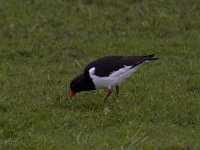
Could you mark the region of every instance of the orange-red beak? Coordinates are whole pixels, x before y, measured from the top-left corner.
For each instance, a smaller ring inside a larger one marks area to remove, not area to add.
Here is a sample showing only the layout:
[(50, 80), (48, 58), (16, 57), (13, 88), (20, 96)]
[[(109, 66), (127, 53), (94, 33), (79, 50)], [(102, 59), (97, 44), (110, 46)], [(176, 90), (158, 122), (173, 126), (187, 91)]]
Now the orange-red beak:
[(71, 91), (70, 95), (70, 99), (73, 99), (71, 98), (75, 97), (76, 93), (77, 92)]

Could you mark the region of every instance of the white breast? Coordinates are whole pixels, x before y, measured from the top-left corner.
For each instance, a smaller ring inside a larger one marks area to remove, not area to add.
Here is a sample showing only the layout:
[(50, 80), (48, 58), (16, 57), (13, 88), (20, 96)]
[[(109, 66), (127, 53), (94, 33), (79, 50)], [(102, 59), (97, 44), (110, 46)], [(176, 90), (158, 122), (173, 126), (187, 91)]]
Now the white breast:
[(101, 88), (106, 88), (111, 89), (112, 86), (118, 85), (120, 84), (129, 77), (132, 73), (138, 69), (141, 64), (133, 68), (131, 67), (133, 66), (123, 66), (125, 67), (118, 69), (120, 70), (115, 71), (112, 73), (107, 77), (100, 77), (96, 75), (95, 74), (95, 67), (94, 67), (89, 70), (89, 74), (91, 78), (92, 79), (96, 89)]

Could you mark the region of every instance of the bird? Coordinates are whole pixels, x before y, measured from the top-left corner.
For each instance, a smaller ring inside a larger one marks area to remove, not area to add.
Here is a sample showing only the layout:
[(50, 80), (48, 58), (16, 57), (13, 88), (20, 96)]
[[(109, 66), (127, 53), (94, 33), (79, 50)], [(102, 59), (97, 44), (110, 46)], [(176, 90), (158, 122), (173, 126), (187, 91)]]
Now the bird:
[(88, 91), (99, 89), (107, 89), (107, 94), (104, 99), (106, 102), (111, 95), (112, 93), (112, 88), (115, 87), (116, 89), (117, 98), (119, 95), (119, 88), (122, 83), (134, 72), (144, 63), (149, 61), (158, 60), (158, 58), (153, 56), (155, 55), (153, 54), (149, 55), (139, 56), (105, 56), (96, 60), (95, 60), (87, 65), (84, 70), (82, 74), (76, 77), (71, 81), (70, 86), (71, 91), (70, 95), (70, 99), (74, 98), (77, 92)]

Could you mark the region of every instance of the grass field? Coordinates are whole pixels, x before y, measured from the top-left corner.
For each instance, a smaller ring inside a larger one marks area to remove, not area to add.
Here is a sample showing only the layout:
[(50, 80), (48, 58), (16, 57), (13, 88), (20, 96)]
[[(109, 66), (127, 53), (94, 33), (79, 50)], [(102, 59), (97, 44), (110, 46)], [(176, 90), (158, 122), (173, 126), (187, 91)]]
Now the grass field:
[[(196, 150), (200, 149), (200, 18), (200, 0), (151, 0), (67, 0), (0, 0), (0, 149), (122, 149), (139, 149), (152, 150), (156, 149), (177, 150)], [(80, 93), (73, 101), (69, 101), (69, 84), (72, 79), (83, 71), (85, 65), (97, 58), (108, 55), (143, 55), (155, 53), (159, 60), (145, 64), (122, 85), (119, 99), (114, 93), (107, 103), (102, 102), (107, 91), (102, 90)]]

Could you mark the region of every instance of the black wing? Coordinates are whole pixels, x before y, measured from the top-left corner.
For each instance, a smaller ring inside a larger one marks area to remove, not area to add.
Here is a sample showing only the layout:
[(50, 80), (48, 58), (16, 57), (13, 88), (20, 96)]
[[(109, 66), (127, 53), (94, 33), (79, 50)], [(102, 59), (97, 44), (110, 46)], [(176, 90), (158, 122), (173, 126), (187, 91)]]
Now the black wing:
[(119, 70), (119, 69), (124, 67), (124, 65), (129, 66), (135, 67), (136, 66), (146, 61), (151, 60), (157, 60), (157, 58), (152, 58), (155, 56), (153, 55), (149, 55), (147, 56), (109, 56), (98, 59), (94, 61), (87, 65), (84, 71), (85, 74), (88, 75), (89, 71), (92, 67), (94, 67), (96, 68), (95, 73), (96, 75), (101, 77), (108, 76), (113, 72)]

